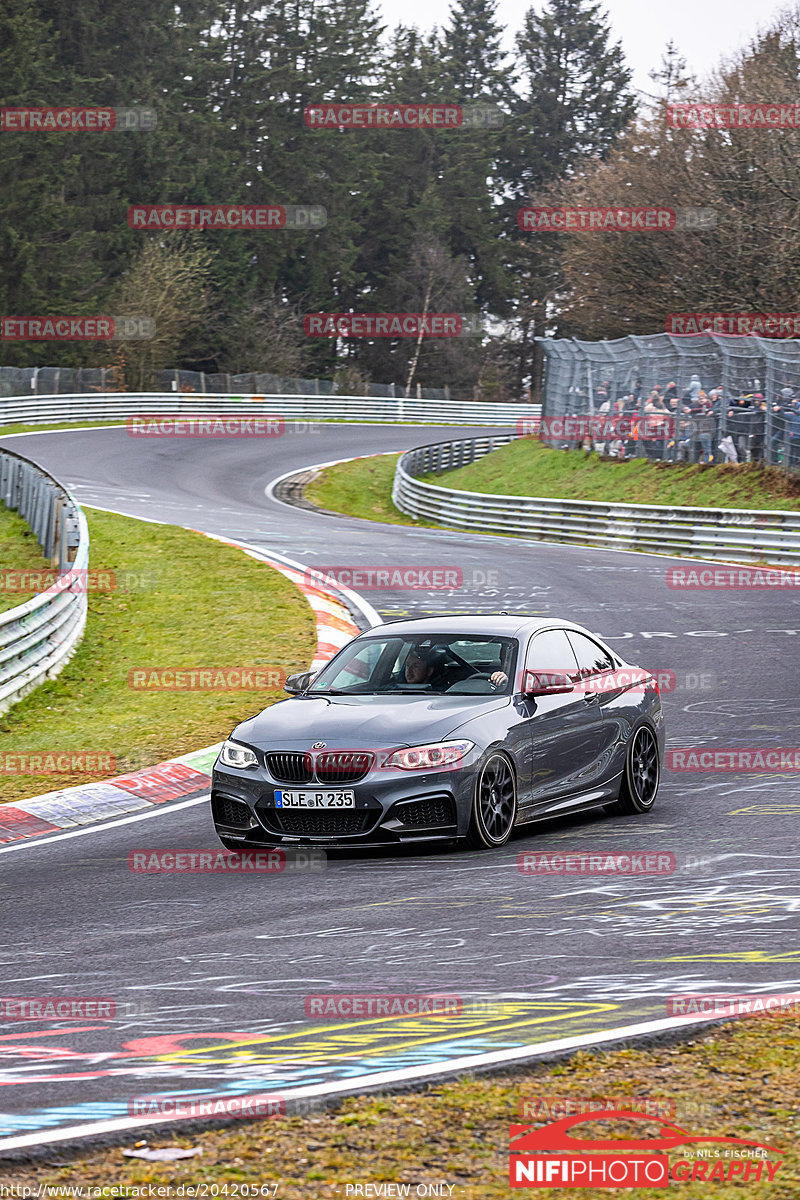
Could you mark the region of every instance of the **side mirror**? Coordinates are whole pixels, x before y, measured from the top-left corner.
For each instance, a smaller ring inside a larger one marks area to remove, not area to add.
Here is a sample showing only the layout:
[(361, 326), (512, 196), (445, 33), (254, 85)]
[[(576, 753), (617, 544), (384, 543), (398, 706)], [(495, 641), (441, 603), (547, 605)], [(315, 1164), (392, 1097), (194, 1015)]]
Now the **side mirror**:
[(574, 684), (565, 673), (557, 672), (540, 672), (528, 670), (523, 673), (523, 685), (522, 690), (525, 695), (534, 696), (541, 696), (568, 693), (574, 691)]
[(288, 676), (284, 684), (283, 689), (288, 695), (297, 695), (306, 691), (311, 681), (316, 673), (308, 671)]

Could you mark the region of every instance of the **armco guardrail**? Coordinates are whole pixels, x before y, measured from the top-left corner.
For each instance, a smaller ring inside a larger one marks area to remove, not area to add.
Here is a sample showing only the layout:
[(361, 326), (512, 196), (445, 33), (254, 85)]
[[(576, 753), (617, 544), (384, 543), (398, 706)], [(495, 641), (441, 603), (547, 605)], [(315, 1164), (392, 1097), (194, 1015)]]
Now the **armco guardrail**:
[(114, 420), (142, 414), (162, 414), (191, 415), (200, 414), (275, 415), (287, 418), (311, 420), (354, 420), (366, 422), (404, 422), (428, 424), (514, 425), (521, 418), (533, 418), (540, 414), (541, 406), (533, 404), (448, 401), (398, 397), (386, 399), (354, 396), (236, 395), (199, 395), (192, 393), (169, 392), (165, 393), (100, 393), (0, 398), (0, 437), (3, 425), (18, 423), (68, 422), (86, 420)]
[(800, 513), (789, 511), (652, 507), (643, 505), (484, 494), (447, 488), (425, 482), (419, 477), (455, 468), (480, 458), (502, 444), (517, 440), (510, 434), (433, 444), (404, 453), (398, 462), (393, 485), (393, 502), (403, 513), (451, 527), (479, 532), (510, 534), (533, 539), (606, 548), (644, 551), (730, 561), (800, 565)]
[(0, 450), (0, 498), (8, 508), (18, 511), (31, 527), (45, 555), (60, 572), (74, 573), (73, 590), (49, 590), (12, 609), (0, 612), (0, 712), (4, 711), (39, 683), (56, 675), (71, 657), (83, 633), (87, 610), (86, 577), (89, 558), (89, 532), (84, 514), (70, 494), (52, 477), (32, 462), (7, 450)]

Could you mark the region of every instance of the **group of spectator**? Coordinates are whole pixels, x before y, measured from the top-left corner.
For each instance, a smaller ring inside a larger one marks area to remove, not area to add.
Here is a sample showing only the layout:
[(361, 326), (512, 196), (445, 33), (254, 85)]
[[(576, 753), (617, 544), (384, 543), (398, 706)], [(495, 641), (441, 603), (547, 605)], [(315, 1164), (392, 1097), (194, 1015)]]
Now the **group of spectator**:
[(756, 379), (727, 397), (721, 384), (705, 390), (697, 373), (692, 375), (688, 385), (680, 389), (675, 381), (653, 386), (646, 395), (640, 380), (629, 391), (612, 398), (612, 387), (606, 380), (594, 390), (594, 411), (598, 418), (596, 429), (600, 436), (589, 439), (589, 445), (598, 452), (621, 458), (646, 456), (651, 459), (708, 463), (766, 461), (794, 468), (800, 467), (800, 390), (785, 384), (771, 400), (766, 397)]

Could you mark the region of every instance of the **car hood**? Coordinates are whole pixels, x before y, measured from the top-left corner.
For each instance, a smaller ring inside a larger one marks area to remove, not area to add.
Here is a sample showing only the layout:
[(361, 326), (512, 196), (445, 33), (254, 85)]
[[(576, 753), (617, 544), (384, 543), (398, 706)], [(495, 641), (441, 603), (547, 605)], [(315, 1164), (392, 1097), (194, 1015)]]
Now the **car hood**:
[(466, 700), (463, 696), (408, 696), (297, 697), (278, 702), (237, 726), (232, 735), (236, 739), (260, 749), (308, 749), (317, 741), (326, 742), (329, 749), (365, 749), (420, 744), (444, 739), (465, 723), (508, 704), (510, 697), (472, 697)]

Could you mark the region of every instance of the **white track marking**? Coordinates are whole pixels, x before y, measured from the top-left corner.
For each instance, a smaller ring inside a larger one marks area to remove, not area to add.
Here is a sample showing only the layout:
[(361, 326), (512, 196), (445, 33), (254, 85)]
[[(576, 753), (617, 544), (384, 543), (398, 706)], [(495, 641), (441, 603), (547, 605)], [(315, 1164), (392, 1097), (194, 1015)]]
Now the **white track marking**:
[(47, 846), (55, 842), (102, 831), (173, 812), (211, 800), (209, 792), (198, 797), (176, 803), (166, 802), (153, 806), (152, 810), (138, 813), (122, 818), (106, 822), (98, 821), (75, 830), (59, 833), (37, 835), (6, 846), (0, 846), (0, 854)]

